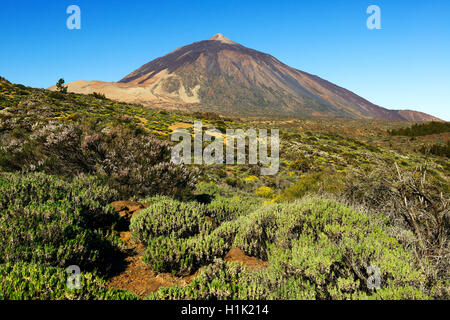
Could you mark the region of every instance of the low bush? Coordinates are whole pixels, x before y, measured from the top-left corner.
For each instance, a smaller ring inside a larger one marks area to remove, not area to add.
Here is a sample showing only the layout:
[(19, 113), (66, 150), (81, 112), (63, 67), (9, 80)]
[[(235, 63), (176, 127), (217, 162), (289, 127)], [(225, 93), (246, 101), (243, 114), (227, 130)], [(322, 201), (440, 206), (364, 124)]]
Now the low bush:
[(423, 136), (448, 132), (450, 132), (450, 123), (446, 122), (428, 122), (430, 123), (414, 124), (410, 127), (403, 128), (391, 130), (388, 131), (389, 134), (393, 136), (397, 135), (410, 136), (412, 137)]
[(308, 172), (313, 166), (313, 162), (309, 159), (303, 156), (301, 159), (297, 159), (293, 161), (289, 164), (289, 169), (297, 171)]
[(235, 246), (241, 249), (247, 254), (251, 256), (255, 256), (264, 260), (267, 260), (267, 245), (275, 241), (275, 234), (277, 226), (277, 218), (274, 211), (259, 210), (239, 220), (239, 230), (236, 235), (233, 246)]
[(81, 175), (70, 181), (65, 180), (59, 177), (40, 173), (17, 174), (9, 173), (0, 173), (0, 210), (5, 210), (11, 205), (24, 208), (29, 205), (38, 205), (47, 203), (56, 204), (61, 201), (66, 201), (70, 202), (74, 210), (76, 208), (78, 223), (87, 228), (111, 227), (115, 221), (116, 217), (114, 216), (112, 208), (107, 205), (117, 198), (117, 192), (107, 187), (102, 185), (98, 178), (90, 176)]
[(67, 285), (68, 274), (63, 269), (52, 267), (46, 267), (39, 265), (20, 262), (13, 265), (8, 263), (0, 266), (0, 300), (133, 300), (138, 299), (135, 295), (127, 291), (108, 289), (103, 280), (90, 273), (80, 273), (80, 279), (81, 289), (70, 289)]
[(143, 258), (144, 262), (151, 266), (152, 270), (159, 272), (171, 272), (177, 275), (189, 274), (201, 266), (212, 262), (215, 257), (223, 257), (226, 253), (228, 247), (222, 239), (211, 236), (201, 236), (186, 239), (171, 237), (160, 237), (149, 240), (148, 246)]
[[(238, 217), (244, 214), (254, 206), (254, 202), (248, 201), (239, 207), (238, 199), (230, 200), (219, 196), (207, 206), (193, 202), (184, 203), (179, 201), (160, 197), (158, 202), (151, 205), (133, 218), (131, 224), (132, 238), (146, 245), (147, 247), (143, 260), (154, 270), (158, 272), (171, 272), (178, 275), (188, 274), (200, 267), (211, 262), (215, 257), (223, 257), (231, 247), (238, 230), (234, 223)], [(213, 230), (212, 223), (204, 217), (208, 215), (213, 216), (215, 221), (220, 223), (219, 227)], [(227, 222), (223, 221), (234, 220)]]
[(339, 194), (344, 187), (343, 179), (342, 181), (343, 176), (339, 173), (320, 171), (322, 172), (317, 172), (309, 173), (303, 176), (295, 183), (291, 186), (285, 189), (277, 198), (277, 202), (291, 201), (302, 198), (307, 195), (320, 194)]
[(223, 185), (215, 183), (209, 183), (199, 182), (196, 188), (196, 194), (206, 194), (212, 197), (216, 197), (220, 196), (230, 198), (234, 196), (235, 194), (235, 190), (226, 185)]
[(438, 156), (450, 158), (450, 140), (446, 142), (448, 143), (446, 144), (434, 144), (430, 146), (424, 146), (420, 148), (420, 152), (427, 155), (430, 154)]
[(237, 197), (227, 198), (229, 197), (216, 196), (207, 206), (208, 215), (215, 219), (217, 223), (221, 223), (227, 221), (233, 220), (243, 215), (248, 213), (257, 208), (260, 202), (256, 199), (248, 197)]
[(106, 98), (105, 94), (100, 93), (96, 92), (93, 92), (92, 95), (95, 98), (105, 100)]
[(36, 123), (29, 128), (22, 126), (9, 128), (0, 133), (2, 138), (0, 144), (0, 166), (9, 171), (43, 171), (49, 174), (54, 174), (72, 177), (80, 173), (97, 175), (110, 187), (116, 189), (122, 198), (141, 197), (157, 194), (168, 195), (181, 198), (189, 196), (195, 185), (197, 172), (188, 169), (183, 165), (176, 165), (170, 162), (171, 148), (168, 142), (164, 142), (150, 136), (143, 134), (142, 129), (131, 124), (96, 128), (96, 124), (85, 123), (81, 124), (51, 121), (47, 123)]
[(271, 198), (273, 196), (274, 192), (274, 191), (271, 187), (265, 186), (258, 188), (255, 191), (255, 195), (259, 197), (267, 198)]
[[(361, 170), (354, 171), (348, 176), (343, 195), (349, 203), (362, 206), (370, 212), (381, 213), (390, 224), (394, 231), (395, 236), (408, 248), (414, 253), (416, 259), (423, 267), (426, 272), (428, 287), (438, 285), (439, 279), (449, 279), (450, 242), (449, 195), (446, 181), (437, 174), (433, 174), (433, 170), (424, 166), (419, 167), (413, 170), (406, 170), (396, 166), (378, 165), (371, 175)], [(448, 289), (446, 295), (450, 294)]]
[[(306, 201), (266, 206), (251, 214), (228, 224), (228, 231), (233, 232), (233, 227), (239, 227), (233, 245), (242, 248), (247, 254), (269, 259), (269, 267), (263, 270), (250, 272), (241, 265), (216, 260), (214, 264), (202, 269), (194, 280), (184, 288), (161, 288), (148, 299), (318, 299), (425, 299), (429, 297), (425, 292), (424, 276), (411, 254), (405, 251), (398, 241), (387, 234), (382, 220), (372, 218), (330, 200), (311, 199)], [(371, 275), (368, 269), (371, 265), (379, 268), (380, 288), (371, 290), (367, 285)]]
[(242, 219), (238, 218), (238, 219), (223, 222), (215, 229), (211, 232), (211, 236), (224, 241), (224, 243), (228, 245), (230, 249), (238, 232), (239, 232), (242, 220)]
[(117, 219), (112, 210), (108, 205), (115, 193), (106, 187), (101, 186), (91, 178), (79, 177), (71, 183), (56, 177), (41, 173), (21, 175), (0, 174), (0, 263), (17, 263), (21, 261), (37, 263), (46, 266), (55, 266), (64, 267), (71, 264), (78, 265), (86, 270), (95, 270), (103, 272), (107, 269), (113, 256), (118, 253), (117, 239), (110, 233)]
[(162, 236), (168, 237), (173, 236), (177, 238), (187, 238), (195, 235), (199, 233), (207, 233), (212, 227), (211, 223), (205, 219), (206, 213), (206, 207), (201, 204), (193, 202), (182, 202), (170, 199), (162, 199), (143, 210), (131, 220), (130, 229), (134, 240), (146, 244), (150, 239)]
[(250, 273), (241, 265), (237, 263), (226, 263), (220, 259), (216, 259), (213, 264), (209, 265), (199, 271), (199, 275), (193, 279), (193, 281), (184, 288), (174, 287), (167, 288), (163, 287), (150, 295), (145, 299), (152, 300), (222, 300), (243, 299), (241, 293), (249, 285)]

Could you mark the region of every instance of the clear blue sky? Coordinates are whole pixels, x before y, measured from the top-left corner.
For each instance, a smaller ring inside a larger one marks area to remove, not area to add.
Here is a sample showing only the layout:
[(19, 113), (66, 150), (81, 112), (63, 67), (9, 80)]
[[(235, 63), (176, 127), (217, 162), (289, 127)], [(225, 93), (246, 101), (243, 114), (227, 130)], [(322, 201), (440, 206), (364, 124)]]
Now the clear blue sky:
[[(450, 121), (450, 0), (373, 0), (257, 1), (238, 0), (206, 1), (69, 0), (0, 0), (0, 75), (14, 82), (36, 87), (50, 87), (62, 76), (67, 82), (77, 80), (116, 81), (142, 65), (183, 45), (209, 38), (218, 32), (248, 47), (269, 53), (288, 65), (316, 75), (344, 87), (381, 106), (392, 109), (412, 109), (429, 113)], [(72, 4), (81, 6), (82, 30), (68, 30), (66, 8)], [(381, 8), (382, 30), (368, 30), (366, 9), (373, 3)]]

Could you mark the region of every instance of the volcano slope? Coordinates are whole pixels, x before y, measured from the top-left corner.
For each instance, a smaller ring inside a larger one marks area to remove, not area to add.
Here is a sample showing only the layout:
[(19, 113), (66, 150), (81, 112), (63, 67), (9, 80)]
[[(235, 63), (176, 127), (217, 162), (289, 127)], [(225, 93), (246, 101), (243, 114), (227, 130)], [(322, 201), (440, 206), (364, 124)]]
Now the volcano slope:
[(112, 99), (172, 110), (209, 111), (221, 114), (260, 117), (303, 117), (404, 120), (423, 121), (440, 120), (429, 115), (414, 111), (389, 110), (374, 104), (348, 90), (338, 86), (319, 77), (290, 67), (269, 54), (248, 48), (231, 40), (219, 33), (208, 40), (192, 43), (154, 60), (133, 71), (118, 82), (80, 81), (69, 83), (69, 91), (80, 93), (88, 93), (99, 92)]

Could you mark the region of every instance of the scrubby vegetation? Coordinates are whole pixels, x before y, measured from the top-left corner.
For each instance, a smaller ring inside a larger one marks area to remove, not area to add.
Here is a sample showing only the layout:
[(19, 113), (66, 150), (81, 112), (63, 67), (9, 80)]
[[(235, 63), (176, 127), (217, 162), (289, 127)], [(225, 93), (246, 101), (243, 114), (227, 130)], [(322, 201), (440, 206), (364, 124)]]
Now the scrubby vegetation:
[(224, 256), (230, 247), (225, 244), (222, 239), (211, 236), (198, 235), (187, 239), (173, 237), (160, 237), (151, 239), (143, 258), (143, 261), (147, 263), (157, 272), (171, 272), (177, 275), (189, 274), (204, 265), (211, 263), (216, 256)]
[(450, 140), (446, 142), (448, 143), (446, 144), (434, 144), (429, 147), (424, 146), (419, 150), (423, 153), (426, 154), (430, 154), (442, 157), (450, 158)]
[(58, 91), (59, 92), (63, 94), (66, 94), (68, 89), (67, 86), (64, 86), (65, 82), (65, 80), (61, 78), (61, 80), (60, 78), (56, 84), (56, 87)]
[(82, 289), (69, 289), (66, 284), (68, 277), (67, 273), (63, 269), (52, 267), (46, 267), (39, 265), (20, 262), (15, 264), (6, 264), (0, 266), (0, 299), (9, 300), (88, 300), (92, 299), (111, 300), (134, 300), (138, 298), (129, 292), (117, 290), (108, 289), (102, 279), (90, 273), (85, 273), (81, 275), (80, 283)]
[(450, 132), (450, 123), (446, 122), (429, 122), (431, 123), (419, 124), (415, 124), (410, 127), (403, 128), (397, 129), (389, 130), (389, 135), (401, 135), (413, 137), (422, 136), (441, 133)]
[(111, 187), (118, 191), (122, 197), (143, 196), (157, 193), (175, 196), (185, 195), (193, 188), (195, 180), (195, 174), (182, 166), (176, 166), (170, 163), (170, 148), (168, 144), (125, 127), (105, 128), (95, 128), (83, 127), (77, 124), (52, 121), (46, 123), (37, 123), (28, 128), (13, 125), (3, 128), (1, 148), (0, 165), (9, 170), (18, 170), (27, 169), (31, 171), (39, 171), (66, 176), (82, 173), (95, 175), (102, 179)]
[(180, 238), (186, 238), (199, 233), (204, 233), (211, 228), (211, 224), (205, 220), (206, 212), (206, 206), (193, 202), (184, 203), (168, 198), (164, 199), (160, 198), (159, 200), (143, 211), (132, 219), (130, 229), (135, 240), (145, 243), (152, 238), (162, 236), (174, 236)]
[(108, 205), (115, 196), (114, 192), (107, 187), (102, 186), (92, 178), (78, 177), (69, 183), (59, 178), (41, 173), (33, 173), (19, 176), (9, 173), (5, 173), (0, 176), (0, 258), (1, 263), (31, 262), (46, 266), (57, 266), (62, 267), (67, 265), (76, 264), (85, 269), (103, 271), (107, 269), (109, 261), (113, 255), (118, 253), (117, 246), (111, 233), (113, 225), (117, 219)]
[[(185, 114), (151, 109), (110, 100), (100, 94), (80, 95), (61, 90), (53, 92), (16, 85), (0, 77), (0, 299), (136, 299), (135, 294), (112, 287), (109, 283), (114, 263), (128, 253), (126, 240), (121, 240), (124, 226), (131, 232), (131, 241), (142, 248), (141, 263), (156, 273), (169, 273), (179, 278), (190, 276), (193, 280), (184, 286), (162, 287), (147, 299), (450, 299), (450, 293), (450, 195), (447, 134), (448, 124), (436, 123), (416, 125), (404, 130), (404, 123), (344, 121), (340, 120), (242, 121), (208, 113)], [(205, 126), (220, 128), (280, 128), (280, 170), (276, 176), (260, 176), (260, 165), (180, 166), (170, 162), (171, 147), (170, 134), (177, 127), (189, 128), (193, 120), (202, 120)], [(134, 210), (128, 226), (110, 204), (119, 200), (134, 200), (142, 206)], [(71, 290), (66, 285), (66, 267), (77, 264), (82, 269), (82, 289)], [(262, 268), (253, 269), (243, 261), (231, 261), (227, 254), (238, 247), (247, 257), (258, 260)], [(375, 274), (380, 285), (371, 286)]]
[[(427, 297), (424, 291), (424, 276), (416, 264), (412, 255), (406, 252), (395, 238), (388, 236), (379, 217), (369, 217), (329, 200), (312, 199), (308, 201), (296, 202), (286, 205), (269, 205), (235, 221), (236, 233), (232, 245), (243, 249), (246, 253), (269, 261), (269, 267), (263, 271), (250, 273), (241, 267), (218, 260), (211, 266), (206, 269), (185, 289), (161, 289), (149, 298), (190, 299), (355, 299), (359, 298), (392, 299), (414, 299)], [(367, 288), (367, 268), (372, 265), (376, 265), (384, 271), (381, 275), (383, 287), (374, 292)]]

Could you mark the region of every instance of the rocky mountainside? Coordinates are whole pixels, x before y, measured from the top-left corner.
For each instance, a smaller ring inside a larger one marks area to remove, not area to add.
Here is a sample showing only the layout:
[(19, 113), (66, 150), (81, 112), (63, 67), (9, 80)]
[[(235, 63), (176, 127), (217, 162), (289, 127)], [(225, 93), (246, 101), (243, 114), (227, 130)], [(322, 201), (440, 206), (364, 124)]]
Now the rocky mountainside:
[(390, 110), (377, 106), (352, 92), (311, 74), (290, 67), (268, 54), (245, 47), (218, 33), (208, 40), (192, 43), (144, 65), (117, 82), (109, 83), (98, 81), (76, 81), (69, 84), (69, 91), (80, 93), (100, 92), (113, 99), (156, 107), (208, 111), (245, 116), (308, 117), (403, 120), (422, 121), (440, 120), (429, 115), (413, 111), (404, 111)]

